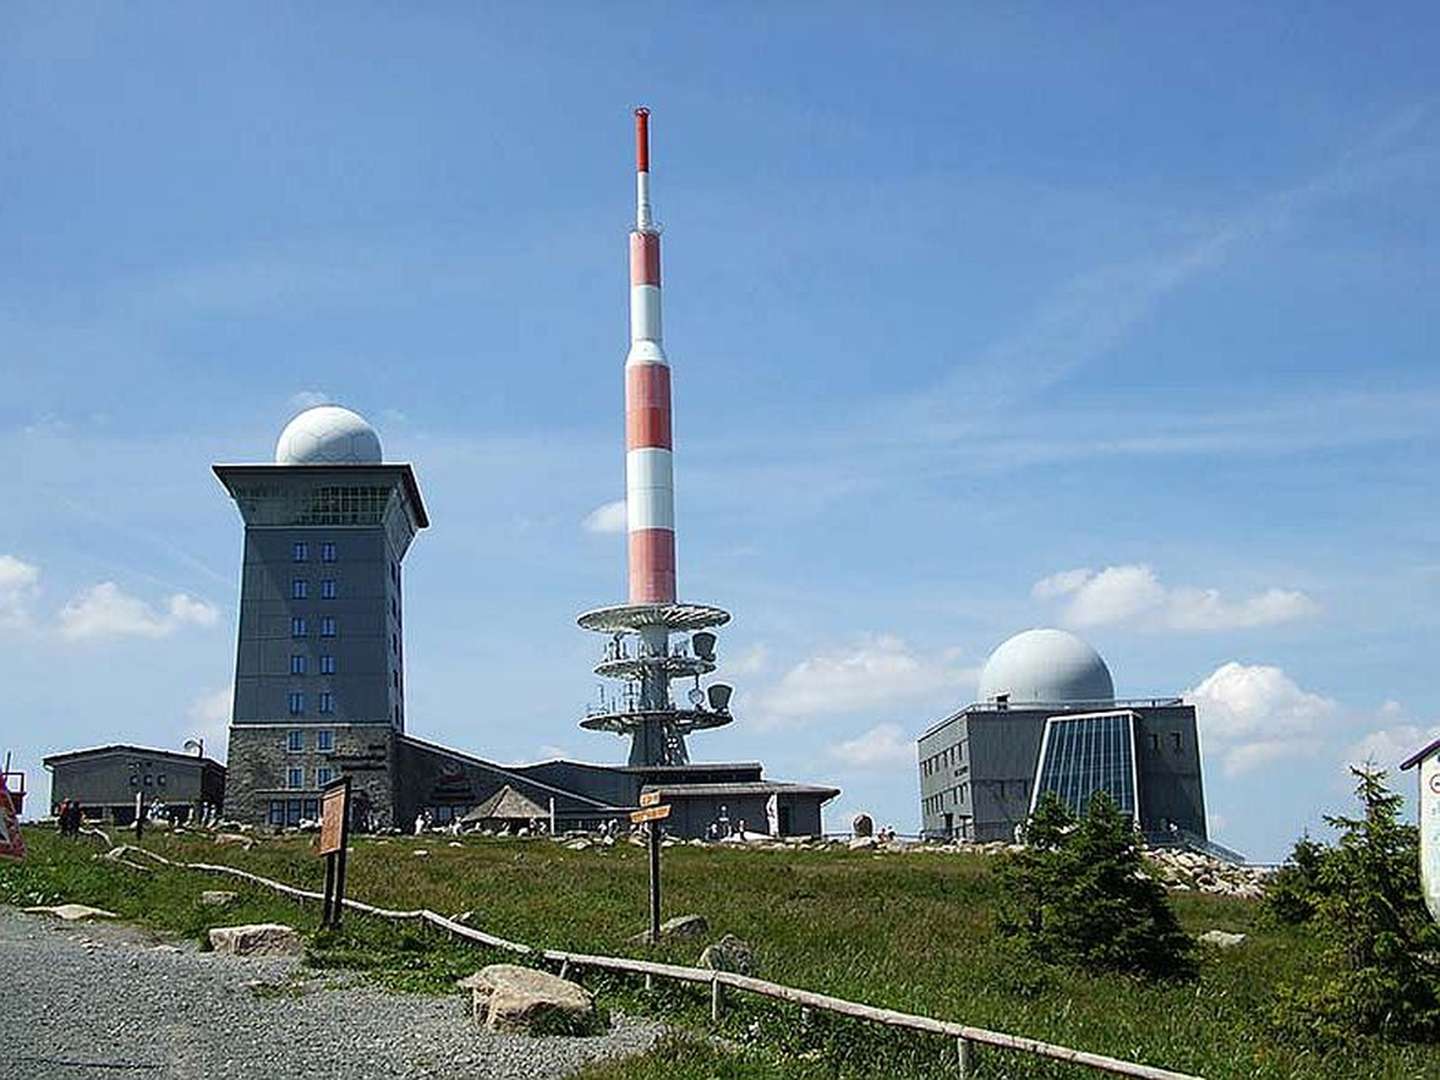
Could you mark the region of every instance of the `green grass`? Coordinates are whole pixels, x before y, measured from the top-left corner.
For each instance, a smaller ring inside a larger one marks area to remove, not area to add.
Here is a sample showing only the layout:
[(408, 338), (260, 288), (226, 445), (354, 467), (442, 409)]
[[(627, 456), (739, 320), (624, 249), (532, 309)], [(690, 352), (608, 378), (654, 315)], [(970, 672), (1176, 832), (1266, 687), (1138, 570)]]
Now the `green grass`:
[[(665, 914), (702, 913), (715, 936), (731, 931), (755, 945), (765, 978), (854, 1000), (958, 1021), (1211, 1077), (1440, 1077), (1440, 1048), (1362, 1043), (1323, 1056), (1278, 1042), (1266, 1019), (1277, 990), (1315, 969), (1319, 950), (1305, 931), (1267, 925), (1253, 902), (1183, 893), (1174, 897), (1181, 920), (1192, 933), (1218, 927), (1251, 935), (1238, 950), (1203, 950), (1199, 977), (1190, 983), (1152, 984), (1118, 976), (1094, 977), (1040, 968), (1015, 955), (993, 931), (996, 884), (986, 856), (806, 852), (782, 853), (678, 847), (665, 851)], [(643, 849), (626, 845), (573, 853), (547, 841), (467, 841), (458, 849), (432, 838), (358, 839), (349, 865), (349, 893), (381, 906), (474, 912), (472, 924), (513, 940), (563, 949), (694, 963), (703, 942), (671, 943), (649, 950), (626, 942), (644, 923), (647, 868)], [(348, 915), (342, 931), (317, 933), (318, 904), (298, 904), (261, 888), (207, 874), (161, 870), (148, 876), (89, 857), (101, 845), (29, 828), (30, 860), (0, 867), (0, 900), (19, 905), (67, 900), (97, 904), (155, 929), (201, 940), (209, 925), (280, 920), (311, 933), (308, 963), (317, 968), (360, 970), (396, 989), (439, 993), (496, 955), (425, 928)], [(591, 1069), (586, 1079), (738, 1077), (932, 1076), (954, 1074), (954, 1047), (944, 1040), (919, 1037), (731, 993), (719, 1030), (710, 1031), (707, 992), (662, 982), (648, 995), (632, 980), (586, 972), (582, 978), (614, 1009), (663, 1016), (690, 1031), (723, 1039), (723, 1048), (699, 1038), (674, 1038), (641, 1059)], [(231, 865), (319, 890), (324, 870), (307, 837), (264, 841), (250, 853), (187, 836), (152, 834), (145, 846), (169, 857)], [(1079, 1077), (1094, 1073), (993, 1050), (980, 1055), (980, 1077)], [(226, 908), (203, 908), (197, 900), (205, 888), (235, 890), (238, 902)]]

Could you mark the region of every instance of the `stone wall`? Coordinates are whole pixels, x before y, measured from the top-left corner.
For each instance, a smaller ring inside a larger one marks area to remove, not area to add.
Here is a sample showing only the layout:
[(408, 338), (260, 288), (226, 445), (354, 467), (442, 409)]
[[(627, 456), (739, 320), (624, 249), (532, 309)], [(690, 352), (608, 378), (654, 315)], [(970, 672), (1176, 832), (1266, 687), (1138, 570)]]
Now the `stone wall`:
[[(373, 828), (386, 828), (395, 824), (394, 733), (388, 724), (364, 725), (318, 725), (244, 724), (231, 726), (228, 762), (229, 771), (224, 815), (227, 819), (257, 825), (268, 824), (270, 800), (318, 799), (321, 786), (316, 772), (322, 768), (332, 769), (332, 779), (343, 775), (352, 777), (352, 804), (361, 818), (368, 809)], [(289, 732), (300, 731), (303, 746), (299, 752), (289, 750)], [(318, 750), (318, 732), (331, 732), (332, 750)], [(295, 767), (303, 770), (302, 785), (297, 788), (289, 785), (289, 771)]]

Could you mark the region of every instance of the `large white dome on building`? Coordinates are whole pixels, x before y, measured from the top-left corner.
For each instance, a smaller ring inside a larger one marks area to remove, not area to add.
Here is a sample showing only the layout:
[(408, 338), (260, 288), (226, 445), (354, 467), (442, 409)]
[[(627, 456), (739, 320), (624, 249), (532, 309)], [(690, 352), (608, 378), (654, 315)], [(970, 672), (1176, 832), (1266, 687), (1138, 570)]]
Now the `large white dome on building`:
[(1032, 629), (1013, 636), (993, 651), (982, 670), (977, 698), (982, 702), (993, 701), (1005, 694), (1011, 703), (1110, 702), (1114, 700), (1114, 688), (1111, 674), (1103, 659), (1091, 646), (1071, 633), (1056, 629)]
[(378, 434), (364, 418), (349, 409), (334, 405), (320, 405), (305, 410), (289, 422), (282, 432), (276, 444), (275, 459), (276, 464), (376, 464), (382, 462), (382, 451)]

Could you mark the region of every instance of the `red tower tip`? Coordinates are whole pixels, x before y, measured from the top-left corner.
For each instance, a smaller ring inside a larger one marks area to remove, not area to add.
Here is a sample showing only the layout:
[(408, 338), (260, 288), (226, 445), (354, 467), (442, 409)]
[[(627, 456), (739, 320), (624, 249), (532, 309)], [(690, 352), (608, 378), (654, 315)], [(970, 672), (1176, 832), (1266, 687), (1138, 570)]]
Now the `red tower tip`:
[(635, 109), (636, 131), (636, 154), (637, 172), (649, 172), (649, 142), (648, 125), (649, 109), (643, 106)]

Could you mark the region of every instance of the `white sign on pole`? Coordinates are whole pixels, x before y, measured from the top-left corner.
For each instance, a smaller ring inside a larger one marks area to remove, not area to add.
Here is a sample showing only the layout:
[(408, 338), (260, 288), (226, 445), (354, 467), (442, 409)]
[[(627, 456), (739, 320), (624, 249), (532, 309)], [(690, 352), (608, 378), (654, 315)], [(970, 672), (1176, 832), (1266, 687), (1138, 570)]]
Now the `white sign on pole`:
[(766, 811), (769, 835), (775, 837), (780, 835), (778, 799), (778, 794), (771, 794), (767, 800)]
[(1440, 922), (1440, 753), (1431, 753), (1420, 765), (1420, 802), (1419, 819), (1421, 838), (1421, 885), (1427, 906), (1433, 918)]

